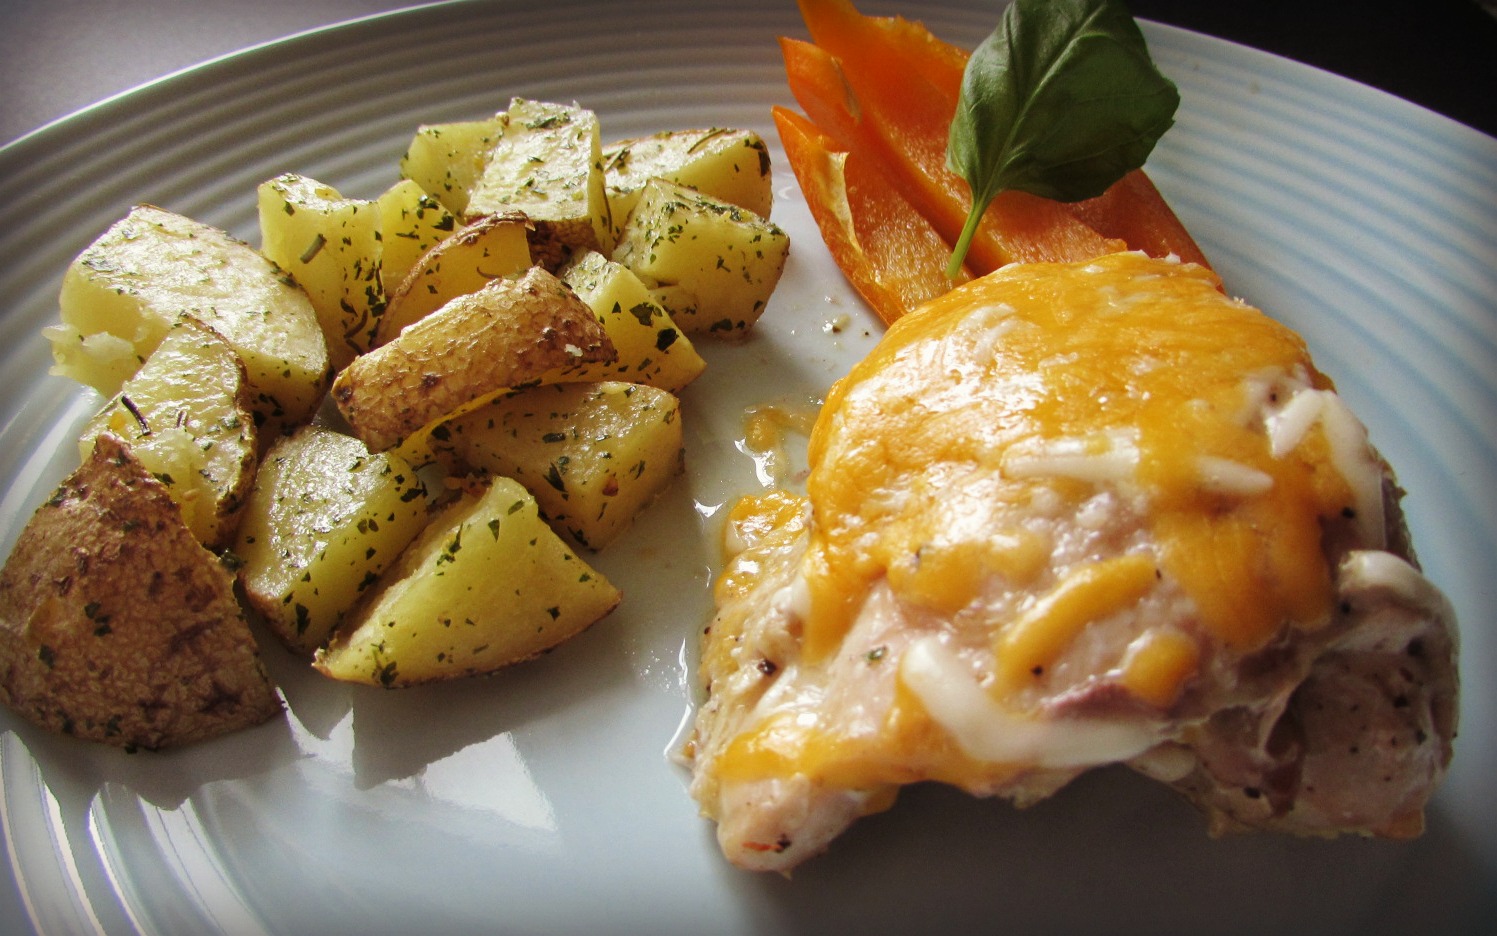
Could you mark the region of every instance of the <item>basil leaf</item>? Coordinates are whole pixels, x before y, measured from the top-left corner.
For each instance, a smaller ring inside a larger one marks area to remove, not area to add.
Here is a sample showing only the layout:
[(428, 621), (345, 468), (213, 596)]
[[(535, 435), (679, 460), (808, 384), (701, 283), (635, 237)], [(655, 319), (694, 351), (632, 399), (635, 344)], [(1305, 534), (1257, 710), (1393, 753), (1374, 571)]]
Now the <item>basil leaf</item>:
[(1180, 99), (1176, 86), (1156, 69), (1141, 32), (1121, 0), (1015, 0), (1006, 8), (997, 28), (970, 56), (948, 140), (947, 165), (970, 184), (974, 202), (947, 271), (952, 278), (959, 272), (981, 215), (1000, 192), (1014, 189), (1061, 201), (1078, 201), (1099, 195), (1130, 171), (1142, 166), (1158, 140), (1171, 125)]

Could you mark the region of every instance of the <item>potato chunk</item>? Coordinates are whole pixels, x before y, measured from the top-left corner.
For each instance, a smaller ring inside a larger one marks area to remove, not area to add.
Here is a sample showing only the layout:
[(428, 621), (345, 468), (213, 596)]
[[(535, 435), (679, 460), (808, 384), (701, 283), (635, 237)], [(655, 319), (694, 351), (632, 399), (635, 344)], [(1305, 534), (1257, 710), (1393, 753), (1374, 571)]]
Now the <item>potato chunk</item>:
[(304, 422), (324, 398), (330, 377), (327, 347), (310, 300), (277, 266), (246, 244), (217, 229), (153, 206), (138, 206), (83, 251), (65, 273), (60, 295), (62, 324), (45, 328), (56, 364), (52, 371), (87, 384), (112, 397), (183, 315), (197, 319), (224, 338), (244, 363), (254, 397), (252, 404), (262, 435)]
[(390, 299), (425, 254), (454, 233), (458, 226), (456, 218), (441, 202), (410, 180), (400, 180), (376, 198), (379, 213), (380, 253), (382, 276)]
[(290, 172), (262, 183), (257, 191), (263, 253), (294, 277), (307, 293), (316, 310), (335, 370), (341, 370), (357, 355), (373, 347), (387, 331), (385, 321), (400, 286), (422, 257), (454, 233), (456, 217), (415, 183), (402, 179), (374, 200), (344, 197), (333, 187)]
[(226, 545), (233, 536), (243, 505), (254, 479), (257, 462), (257, 436), (249, 406), (250, 394), (241, 362), (220, 336), (191, 319), (184, 318), (167, 334), (135, 375), (126, 381), (120, 393), (86, 425), (79, 441), (80, 456), (87, 461), (97, 438), (107, 432), (127, 442), (136, 458), (165, 486), (197, 540), (210, 548)]
[(371, 454), (359, 440), (329, 429), (310, 425), (276, 442), (264, 459), (240, 527), (236, 552), (242, 561), (239, 576), (247, 598), (288, 648), (309, 655), (324, 642), (346, 613), (420, 531), (426, 522), (427, 493), (412, 467), (394, 454)]
[(302, 175), (287, 173), (261, 183), (256, 192), (263, 254), (295, 278), (308, 295), (317, 314), (334, 370), (341, 370), (357, 354), (369, 349), (386, 301), (381, 269), (381, 234), (377, 204), (369, 200), (343, 197), (335, 188)]
[(420, 258), (405, 278), (396, 285), (376, 334), (375, 345), (383, 345), (396, 337), (403, 329), (460, 296), (478, 291), (495, 278), (520, 276), (532, 265), (527, 233), (530, 226), (523, 213), (485, 215), (436, 244)]
[(634, 272), (594, 251), (568, 264), (561, 277), (596, 314), (617, 351), (616, 361), (583, 366), (572, 379), (579, 381), (620, 380), (647, 384), (675, 393), (689, 384), (705, 370), (706, 364), (690, 341)]
[(778, 283), (788, 253), (789, 239), (779, 227), (751, 212), (662, 179), (651, 179), (644, 187), (619, 240), (612, 258), (630, 269), (648, 284), (680, 287), (680, 293), (656, 294), (672, 304), (664, 306), (675, 322), (692, 334), (709, 332), (726, 337), (741, 337), (756, 322)]
[(614, 240), (602, 165), (599, 126), (595, 114), (582, 108), (515, 98), (501, 118), (504, 122), (503, 133), (489, 153), (482, 175), (471, 190), (465, 216), (521, 211), (536, 224), (531, 249), (537, 261), (553, 271), (574, 254), (591, 249), (610, 251)]
[(401, 332), (394, 340), (357, 359), (337, 377), (332, 397), (356, 433), (373, 451), (386, 451), (441, 418), (532, 381), (549, 370), (611, 359), (616, 353), (592, 311), (563, 283), (537, 267), (518, 280), (497, 279), (475, 293), (459, 297)]
[(582, 545), (600, 550), (630, 526), (636, 514), (653, 501), (684, 468), (679, 400), (666, 391), (640, 384), (605, 382), (592, 384), (557, 384), (523, 390), (443, 424), (438, 431), (449, 463), (516, 478), (534, 495), (547, 519)]
[(198, 741), (266, 721), (282, 711), (234, 594), (232, 575), (191, 535), (166, 489), (118, 438), (105, 434), (98, 438), (90, 456), (30, 519), (0, 575), (0, 701), (48, 730), (129, 748), (158, 748)]
[(659, 178), (692, 188), (716, 199), (748, 210), (762, 217), (770, 217), (773, 201), (771, 165), (768, 150), (762, 138), (751, 130), (711, 129), (666, 131), (645, 137), (621, 140), (603, 148), (605, 183), (617, 239), (647, 180)]
[(400, 162), (400, 171), (403, 178), (412, 181), (436, 198), (455, 216), (467, 215), (470, 192), (483, 175), (491, 151), (504, 132), (506, 121), (502, 115), (480, 120), (423, 125), (418, 128)]
[(316, 668), (333, 679), (391, 687), (486, 673), (532, 657), (568, 639), (609, 613), (621, 598), (616, 588), (575, 554), (539, 517), (534, 499), (515, 481), (499, 478), (481, 492), (465, 492), (429, 525), (313, 661)]

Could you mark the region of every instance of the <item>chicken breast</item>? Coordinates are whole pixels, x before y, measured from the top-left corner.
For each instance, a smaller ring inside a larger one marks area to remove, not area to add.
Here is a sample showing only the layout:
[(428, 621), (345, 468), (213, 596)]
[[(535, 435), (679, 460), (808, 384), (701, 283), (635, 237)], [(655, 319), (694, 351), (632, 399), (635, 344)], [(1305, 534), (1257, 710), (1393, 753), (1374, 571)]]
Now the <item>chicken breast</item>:
[(1127, 252), (1084, 263), (1014, 265), (951, 292), (896, 323), (872, 354), (831, 390), (811, 437), (806, 494), (774, 491), (738, 502), (728, 520), (728, 562), (717, 586), (717, 612), (702, 641), (704, 696), (688, 746), (694, 795), (734, 865), (783, 872), (822, 850), (856, 818), (891, 806), (900, 785), (931, 779), (1024, 805), (1050, 795), (1087, 768), (1121, 761), (1174, 786), (1205, 810), (1213, 832), (1264, 827), (1298, 833), (1409, 836), (1421, 830), (1424, 804), (1449, 764), (1457, 710), (1455, 619), (1443, 595), (1420, 573), (1409, 545), (1391, 473), (1294, 332), (1223, 292), (1205, 268)]

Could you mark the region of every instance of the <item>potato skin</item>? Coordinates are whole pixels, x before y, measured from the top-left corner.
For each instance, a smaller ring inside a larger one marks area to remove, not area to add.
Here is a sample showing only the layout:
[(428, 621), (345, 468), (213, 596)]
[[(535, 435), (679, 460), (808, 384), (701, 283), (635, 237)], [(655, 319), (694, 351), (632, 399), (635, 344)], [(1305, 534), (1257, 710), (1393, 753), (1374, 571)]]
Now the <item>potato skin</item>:
[(532, 265), (526, 233), (532, 226), (522, 213), (512, 212), (484, 216), (467, 224), (423, 253), (400, 281), (394, 283), (385, 312), (378, 324), (373, 344), (377, 347), (394, 339), (407, 327), (459, 296), (478, 291), (497, 277), (519, 277)]
[(535, 266), (518, 280), (496, 279), (475, 293), (458, 297), (401, 332), (393, 341), (355, 359), (333, 385), (333, 400), (360, 439), (375, 453), (393, 448), (420, 429), (469, 405), (530, 382), (555, 369), (614, 359), (616, 350), (590, 308), (553, 275)]
[(169, 494), (115, 435), (100, 435), (89, 458), (30, 519), (0, 575), (0, 701), (50, 731), (128, 748), (163, 748), (202, 740), (264, 722), (282, 711), (236, 598), (231, 573), (190, 534)]

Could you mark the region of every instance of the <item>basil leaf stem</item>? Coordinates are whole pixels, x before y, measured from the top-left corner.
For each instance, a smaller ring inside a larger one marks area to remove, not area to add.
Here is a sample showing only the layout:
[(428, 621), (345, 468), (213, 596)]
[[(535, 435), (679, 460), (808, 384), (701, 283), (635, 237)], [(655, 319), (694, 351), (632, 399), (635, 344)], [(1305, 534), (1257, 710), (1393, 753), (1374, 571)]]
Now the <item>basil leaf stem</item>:
[(957, 109), (949, 131), (947, 167), (968, 181), (974, 201), (948, 266), (948, 277), (958, 276), (977, 226), (991, 202), (1004, 190), (1019, 190), (1059, 201), (1074, 202), (1098, 196), (1127, 173), (1142, 166), (1159, 138), (1172, 125), (1179, 100), (1177, 87), (1156, 69), (1138, 26), (1121, 0), (1012, 0), (995, 30), (972, 54), (966, 66)]

